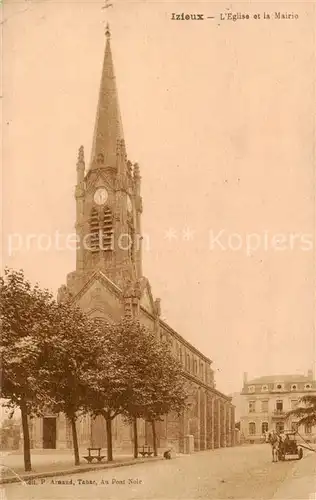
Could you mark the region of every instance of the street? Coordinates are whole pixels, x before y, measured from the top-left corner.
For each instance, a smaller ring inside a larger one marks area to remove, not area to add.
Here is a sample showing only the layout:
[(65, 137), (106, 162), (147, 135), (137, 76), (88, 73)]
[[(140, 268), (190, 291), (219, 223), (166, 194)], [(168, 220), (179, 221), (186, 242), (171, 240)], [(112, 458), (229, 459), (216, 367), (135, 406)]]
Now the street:
[(287, 499), (314, 499), (315, 483), (313, 476), (315, 472), (315, 455), (307, 452), (302, 460), (272, 463), (270, 445), (252, 445), (201, 452), (190, 455), (183, 455), (171, 460), (142, 463), (136, 465), (92, 472), (36, 480), (36, 484), (25, 486), (18, 484), (5, 485), (5, 495), (2, 499), (69, 499), (153, 499), (157, 500), (178, 499), (188, 500), (204, 498), (211, 499)]

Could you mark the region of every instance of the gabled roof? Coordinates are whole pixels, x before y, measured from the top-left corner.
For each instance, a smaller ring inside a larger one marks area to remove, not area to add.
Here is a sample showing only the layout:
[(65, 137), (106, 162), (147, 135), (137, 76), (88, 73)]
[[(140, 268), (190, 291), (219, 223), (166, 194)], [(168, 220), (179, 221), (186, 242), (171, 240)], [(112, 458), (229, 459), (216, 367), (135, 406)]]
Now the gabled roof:
[(116, 296), (120, 297), (122, 292), (120, 288), (113, 282), (100, 270), (95, 270), (91, 275), (88, 280), (80, 290), (73, 298), (73, 301), (78, 301), (87, 291), (92, 285), (95, 281), (100, 281), (104, 286), (112, 291)]

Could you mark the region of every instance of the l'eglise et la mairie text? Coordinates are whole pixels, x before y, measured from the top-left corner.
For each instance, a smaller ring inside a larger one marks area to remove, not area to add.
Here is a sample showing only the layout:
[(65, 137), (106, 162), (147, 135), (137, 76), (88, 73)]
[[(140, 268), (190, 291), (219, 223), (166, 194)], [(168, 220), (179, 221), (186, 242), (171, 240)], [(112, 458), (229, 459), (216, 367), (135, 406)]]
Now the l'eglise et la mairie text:
[(220, 14), (220, 20), (224, 21), (228, 21), (247, 20), (251, 18), (260, 20), (261, 19), (268, 19), (285, 20), (298, 19), (299, 15), (295, 13), (283, 12), (276, 12), (272, 13), (264, 12), (251, 15), (247, 13), (236, 12), (236, 13), (229, 12), (225, 12)]
[[(247, 13), (235, 12), (237, 13), (229, 12), (220, 13), (220, 21), (235, 21), (240, 20), (259, 19), (268, 19), (285, 20), (298, 19), (299, 15), (295, 13), (283, 12), (276, 12), (272, 13), (264, 12), (251, 15)], [(171, 20), (182, 21), (200, 21), (206, 19), (205, 15), (201, 13), (171, 13)], [(213, 15), (210, 19), (214, 19)]]

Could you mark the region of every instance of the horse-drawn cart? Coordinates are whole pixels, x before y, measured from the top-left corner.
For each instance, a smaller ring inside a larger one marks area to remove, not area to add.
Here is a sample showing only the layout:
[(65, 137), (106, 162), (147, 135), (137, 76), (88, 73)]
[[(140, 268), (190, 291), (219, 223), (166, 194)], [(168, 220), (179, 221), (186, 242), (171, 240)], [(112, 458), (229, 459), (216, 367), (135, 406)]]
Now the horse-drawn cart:
[(279, 460), (286, 460), (287, 458), (296, 459), (302, 459), (303, 455), (303, 447), (298, 444), (297, 439), (297, 433), (294, 431), (285, 431), (285, 439), (281, 442), (278, 450)]

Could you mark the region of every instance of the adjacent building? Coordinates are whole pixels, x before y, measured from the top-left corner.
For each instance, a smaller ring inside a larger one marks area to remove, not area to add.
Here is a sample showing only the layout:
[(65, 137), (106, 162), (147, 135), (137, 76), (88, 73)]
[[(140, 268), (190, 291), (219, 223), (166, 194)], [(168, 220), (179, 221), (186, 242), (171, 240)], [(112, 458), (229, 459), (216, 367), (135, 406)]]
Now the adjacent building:
[[(316, 382), (313, 375), (313, 371), (309, 370), (307, 375), (281, 375), (263, 376), (248, 381), (247, 374), (244, 374), (244, 381), (241, 395), (243, 402), (241, 410), (241, 435), (243, 439), (249, 442), (260, 442), (265, 434), (272, 430), (281, 431), (285, 429), (297, 428), (296, 422), (295, 418), (287, 419), (286, 416), (289, 411), (296, 408), (299, 402), (300, 398), (307, 394), (316, 394)], [(299, 431), (300, 435), (305, 439), (309, 441), (315, 440), (316, 436), (316, 429), (309, 426), (300, 426)]]
[[(171, 445), (178, 451), (184, 451), (186, 442), (193, 443), (194, 450), (203, 450), (233, 445), (235, 418), (231, 398), (216, 389), (211, 360), (186, 340), (161, 318), (160, 299), (154, 299), (149, 281), (142, 273), (142, 248), (141, 219), (143, 208), (141, 193), (141, 175), (139, 165), (128, 160), (121, 118), (110, 44), (110, 33), (107, 28), (105, 50), (91, 155), (90, 160), (86, 163), (83, 146), (79, 150), (77, 165), (77, 183), (75, 191), (76, 209), (76, 229), (79, 242), (76, 259), (76, 269), (67, 276), (67, 284), (61, 287), (58, 294), (58, 301), (69, 297), (92, 317), (115, 322), (125, 315), (138, 318), (163, 342), (169, 342), (173, 353), (182, 363), (184, 376), (191, 389), (192, 408), (181, 416), (167, 415), (158, 426), (158, 446), (162, 447)], [(47, 413), (43, 419), (34, 419), (31, 423), (32, 446), (42, 448), (71, 448), (71, 430), (64, 416)], [(93, 422), (88, 415), (78, 421), (79, 446), (95, 446), (106, 447), (106, 432), (104, 419), (100, 417)], [(124, 424), (118, 415), (113, 424), (114, 447), (118, 449), (131, 446), (132, 434), (131, 426)], [(151, 427), (139, 419), (139, 445), (152, 443)], [(186, 441), (187, 436), (194, 437)]]
[(235, 408), (235, 420), (236, 424), (240, 424), (240, 419), (243, 413), (243, 407), (244, 403), (243, 396), (239, 393), (241, 392), (235, 392), (230, 394), (233, 404)]

